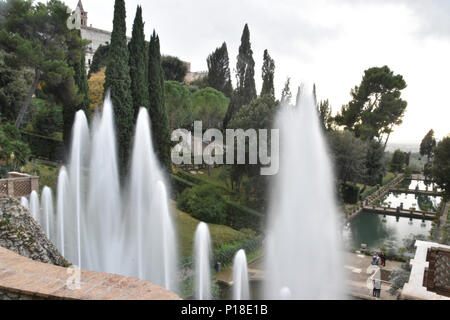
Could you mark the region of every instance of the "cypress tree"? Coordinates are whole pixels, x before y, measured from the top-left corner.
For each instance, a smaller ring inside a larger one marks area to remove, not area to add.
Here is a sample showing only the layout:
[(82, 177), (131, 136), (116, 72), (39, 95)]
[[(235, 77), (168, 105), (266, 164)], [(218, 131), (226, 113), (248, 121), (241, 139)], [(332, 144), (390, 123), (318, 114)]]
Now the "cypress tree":
[(157, 36), (154, 30), (150, 40), (148, 58), (148, 76), (149, 108), (149, 112), (151, 120), (153, 144), (161, 166), (171, 172), (170, 145), (170, 136), (167, 111), (165, 106), (164, 83), (164, 73), (161, 64), (160, 44), (158, 34)]
[(208, 71), (208, 85), (213, 88), (225, 94), (229, 98), (231, 98), (233, 90), (231, 80), (229, 63), (229, 59), (226, 42), (224, 42), (221, 47), (217, 48), (213, 53), (209, 55), (207, 59)]
[(126, 36), (126, 16), (124, 0), (115, 0), (113, 27), (110, 48), (108, 54), (108, 61), (105, 76), (105, 93), (109, 90), (113, 105), (116, 123), (118, 145), (119, 163), (120, 173), (122, 177), (127, 173), (131, 139), (133, 134), (133, 119), (134, 113), (130, 87), (131, 85), (129, 62), (129, 55)]
[(239, 53), (237, 57), (237, 63), (236, 67), (237, 77), (237, 87), (234, 93), (226, 116), (224, 122), (224, 127), (226, 128), (229, 121), (235, 113), (239, 111), (242, 106), (248, 104), (257, 97), (254, 75), (255, 71), (254, 72), (255, 63), (253, 57), (253, 52), (251, 48), (249, 27), (246, 23), (245, 25), (241, 39), (241, 44), (239, 48)]
[(149, 99), (148, 90), (148, 82), (146, 68), (147, 70), (147, 60), (145, 39), (144, 30), (144, 25), (142, 17), (142, 7), (138, 5), (133, 26), (132, 37), (129, 46), (129, 51), (130, 55), (129, 60), (131, 84), (131, 89), (134, 113), (134, 119), (136, 120), (140, 107), (144, 107), (148, 108)]
[(275, 65), (274, 61), (270, 56), (267, 49), (264, 51), (263, 62), (262, 73), (263, 83), (261, 92), (261, 96), (266, 94), (268, 95), (275, 96), (274, 83), (274, 77)]
[(80, 110), (84, 111), (89, 120), (90, 105), (89, 94), (89, 87), (86, 73), (85, 62), (85, 57), (84, 52), (81, 55), (81, 59), (73, 65), (74, 72), (73, 81), (78, 89), (78, 95), (76, 103), (70, 103), (63, 108), (63, 138), (64, 144), (67, 148), (70, 144), (71, 140), (71, 134), (73, 123), (74, 123), (75, 113)]

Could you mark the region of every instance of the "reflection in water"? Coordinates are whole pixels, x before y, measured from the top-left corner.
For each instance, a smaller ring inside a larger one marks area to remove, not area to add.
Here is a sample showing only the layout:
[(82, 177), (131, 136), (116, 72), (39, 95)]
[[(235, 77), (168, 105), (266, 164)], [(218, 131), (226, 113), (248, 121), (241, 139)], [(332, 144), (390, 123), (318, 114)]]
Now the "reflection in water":
[(398, 222), (394, 216), (386, 216), (386, 219), (381, 215), (366, 212), (362, 212), (351, 219), (349, 223), (344, 229), (343, 233), (347, 246), (351, 248), (360, 248), (362, 243), (367, 244), (368, 248), (376, 249), (383, 245), (389, 248), (397, 249), (404, 246), (403, 239), (408, 238), (411, 234), (416, 235), (420, 234), (428, 237), (431, 226), (431, 221), (423, 221), (415, 219), (411, 221), (407, 218), (400, 218)]
[(403, 208), (407, 210), (413, 208), (417, 210), (428, 211), (433, 212), (437, 212), (441, 201), (441, 197), (439, 196), (419, 195), (402, 193), (392, 192), (381, 198), (380, 203), (383, 206), (388, 206), (388, 203), (391, 207), (395, 208), (399, 206), (403, 203)]

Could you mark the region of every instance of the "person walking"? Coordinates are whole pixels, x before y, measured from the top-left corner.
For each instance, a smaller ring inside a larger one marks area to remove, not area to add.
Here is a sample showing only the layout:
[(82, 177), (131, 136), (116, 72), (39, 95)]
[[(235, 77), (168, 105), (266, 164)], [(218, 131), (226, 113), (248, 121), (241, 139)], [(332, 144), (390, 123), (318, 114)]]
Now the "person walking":
[(381, 281), (377, 279), (374, 279), (374, 291), (375, 295), (373, 295), (377, 298), (380, 298), (381, 292)]

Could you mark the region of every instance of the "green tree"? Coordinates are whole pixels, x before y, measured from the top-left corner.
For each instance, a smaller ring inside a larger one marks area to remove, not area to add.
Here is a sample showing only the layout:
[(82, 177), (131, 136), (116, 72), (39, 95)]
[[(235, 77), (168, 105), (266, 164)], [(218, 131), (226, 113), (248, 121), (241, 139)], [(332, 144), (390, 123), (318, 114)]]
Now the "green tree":
[(167, 111), (165, 103), (164, 84), (164, 73), (161, 64), (160, 44), (158, 35), (157, 35), (154, 30), (150, 40), (148, 57), (149, 59), (148, 65), (149, 101), (149, 112), (152, 124), (152, 132), (153, 144), (159, 160), (162, 167), (171, 172), (170, 145), (170, 136)]
[(96, 50), (90, 66), (88, 75), (88, 79), (90, 79), (91, 75), (96, 73), (100, 71), (102, 68), (107, 66), (108, 53), (109, 51), (110, 45), (108, 44), (102, 44)]
[(450, 196), (450, 137), (446, 136), (442, 141), (440, 141), (437, 145), (434, 152), (434, 157), (432, 167), (432, 176), (435, 182), (443, 189), (447, 196)]
[(420, 145), (420, 154), (423, 156), (427, 156), (428, 160), (429, 163), (433, 155), (433, 151), (436, 146), (436, 140), (434, 137), (434, 132), (432, 128), (425, 136), (422, 141)]
[(330, 147), (333, 156), (337, 179), (344, 185), (348, 182), (356, 183), (362, 181), (365, 175), (365, 163), (367, 151), (367, 146), (364, 142), (357, 138), (355, 136), (352, 132), (346, 130), (344, 131), (332, 131), (328, 133)]
[(14, 54), (0, 50), (0, 116), (9, 121), (17, 119), (21, 103), (22, 104), (26, 97), (33, 80), (33, 73), (29, 68), (23, 67), (16, 67), (12, 66), (8, 63), (8, 59)]
[(264, 52), (263, 60), (262, 75), (263, 83), (261, 93), (261, 95), (267, 94), (270, 95), (275, 96), (274, 81), (275, 64), (273, 59), (270, 56), (267, 50), (267, 48)]
[(221, 92), (231, 99), (233, 89), (231, 81), (228, 52), (226, 43), (224, 42), (221, 47), (217, 48), (214, 52), (209, 55), (207, 59), (208, 71), (207, 82), (208, 80), (208, 86), (217, 90)]
[(403, 172), (403, 170), (407, 161), (407, 153), (404, 152), (398, 149), (393, 153), (392, 159), (390, 163), (391, 170), (394, 172)]
[(114, 12), (113, 29), (111, 36), (111, 41), (105, 77), (105, 85), (104, 83), (105, 93), (109, 92), (113, 106), (116, 122), (118, 143), (119, 165), (121, 175), (122, 177), (127, 173), (130, 145), (133, 133), (133, 121), (134, 113), (130, 86), (131, 86), (129, 63), (129, 53), (127, 45), (126, 30), (126, 16), (124, 0), (115, 0)]
[(145, 38), (144, 29), (144, 23), (142, 17), (142, 7), (138, 5), (133, 26), (132, 37), (129, 46), (129, 51), (130, 55), (129, 60), (131, 84), (131, 89), (134, 113), (134, 120), (136, 120), (140, 108), (143, 107), (148, 108), (149, 100), (147, 70), (147, 59)]
[(14, 66), (19, 67), (30, 67), (34, 72), (34, 79), (25, 99), (22, 104), (16, 120), (16, 125), (19, 129), (32, 98), (41, 80), (51, 86), (56, 86), (67, 79), (73, 77), (73, 70), (70, 64), (80, 60), (85, 48), (85, 44), (75, 30), (68, 30), (66, 23), (68, 18), (67, 5), (57, 0), (50, 0), (46, 4), (40, 3), (33, 5), (32, 1), (20, 0), (9, 0), (7, 16), (4, 26), (0, 32), (0, 43), (5, 51), (14, 53)]
[(169, 56), (162, 56), (161, 61), (162, 68), (164, 72), (164, 76), (166, 80), (171, 80), (180, 82), (184, 82), (187, 72), (188, 71), (187, 64), (178, 58), (177, 57)]
[(325, 131), (328, 131), (332, 129), (332, 120), (333, 122), (332, 112), (328, 99), (327, 100), (321, 101), (317, 105), (320, 123), (321, 123), (322, 127)]
[[(366, 156), (365, 163), (365, 170), (366, 168), (365, 174), (364, 183), (373, 186), (381, 182), (385, 168), (383, 159), (384, 157), (384, 149), (382, 144), (375, 140), (373, 140), (368, 143)], [(366, 189), (364, 185), (362, 192)]]
[(191, 188), (185, 189), (180, 196), (177, 203), (179, 209), (190, 214), (195, 218), (208, 223), (223, 224), (226, 222), (226, 204), (220, 192), (215, 188), (207, 184), (203, 184)]
[(73, 102), (66, 104), (62, 110), (63, 116), (63, 138), (65, 146), (69, 146), (71, 138), (71, 133), (73, 124), (75, 117), (75, 113), (79, 110), (83, 110), (88, 118), (89, 119), (90, 110), (89, 89), (85, 66), (85, 57), (86, 56), (82, 55), (80, 61), (76, 62), (73, 66), (74, 72), (74, 82), (78, 90), (78, 99), (79, 103)]
[(221, 92), (215, 89), (211, 88), (207, 88), (196, 91), (192, 95), (192, 103), (194, 111), (194, 120), (202, 120), (204, 128), (218, 128), (221, 126), (223, 119), (226, 114), (229, 104), (229, 99)]
[(191, 96), (191, 92), (182, 84), (176, 81), (165, 81), (165, 99), (169, 122), (169, 127), (171, 131), (180, 128), (188, 128), (192, 125), (193, 121), (193, 113)]
[(253, 57), (253, 52), (251, 48), (250, 37), (250, 33), (247, 23), (245, 25), (241, 39), (241, 44), (239, 48), (239, 53), (237, 57), (236, 71), (237, 83), (237, 87), (233, 95), (230, 106), (224, 121), (224, 128), (226, 128), (233, 115), (239, 111), (242, 106), (248, 104), (257, 97), (254, 75), (255, 75), (255, 69), (254, 71), (255, 63)]
[(385, 135), (384, 149), (393, 130), (393, 127), (402, 123), (402, 119), (407, 106), (407, 102), (401, 99), (401, 91), (406, 88), (406, 83), (401, 75), (395, 75), (387, 66), (371, 68), (365, 71), (360, 85), (355, 87), (351, 92), (352, 99), (348, 104), (343, 106), (341, 112), (335, 118), (338, 125), (343, 126), (347, 129), (355, 132), (356, 136), (368, 141), (377, 138), (381, 142)]
[[(272, 95), (263, 95), (244, 106), (235, 114), (229, 124), (229, 128), (248, 130), (249, 129), (272, 129), (274, 125), (274, 120), (280, 105)], [(231, 167), (230, 178), (233, 190), (239, 191), (243, 178), (247, 176), (248, 182), (245, 189), (246, 198), (254, 200), (246, 204), (258, 210), (264, 210), (267, 203), (266, 191), (270, 181), (270, 177), (260, 175), (261, 164), (255, 165), (240, 165), (236, 164)], [(270, 150), (271, 142), (269, 139), (267, 148)], [(246, 148), (246, 159), (248, 159), (248, 148)], [(235, 157), (237, 156), (237, 152), (235, 152)]]

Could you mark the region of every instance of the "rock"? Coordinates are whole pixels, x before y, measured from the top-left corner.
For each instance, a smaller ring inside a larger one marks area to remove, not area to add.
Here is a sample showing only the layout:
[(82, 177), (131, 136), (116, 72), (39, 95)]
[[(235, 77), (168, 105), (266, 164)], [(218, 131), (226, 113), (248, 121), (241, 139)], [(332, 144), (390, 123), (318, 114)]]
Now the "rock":
[(59, 252), (55, 245), (49, 240), (39, 224), (33, 219), (28, 209), (21, 206), (19, 201), (8, 196), (0, 195), (0, 246), (24, 256), (40, 262), (49, 263), (60, 266), (66, 267), (70, 265)]

